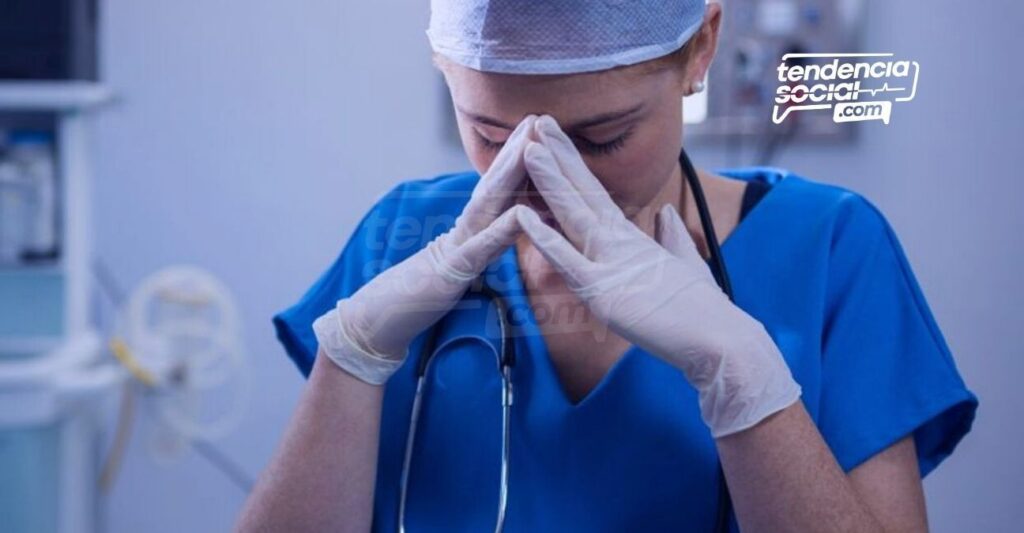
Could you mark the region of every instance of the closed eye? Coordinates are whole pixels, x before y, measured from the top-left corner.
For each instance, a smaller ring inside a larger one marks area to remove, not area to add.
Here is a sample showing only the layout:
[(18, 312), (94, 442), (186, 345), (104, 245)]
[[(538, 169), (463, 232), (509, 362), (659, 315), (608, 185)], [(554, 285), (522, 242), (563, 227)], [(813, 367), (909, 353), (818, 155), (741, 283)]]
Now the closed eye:
[[(572, 136), (574, 143), (581, 152), (596, 155), (607, 155), (621, 149), (633, 132), (633, 128), (631, 127), (621, 135), (607, 142), (597, 143), (578, 135)], [(481, 145), (485, 150), (496, 152), (500, 150), (504, 145), (505, 141), (492, 141), (486, 137), (477, 130), (474, 130)]]

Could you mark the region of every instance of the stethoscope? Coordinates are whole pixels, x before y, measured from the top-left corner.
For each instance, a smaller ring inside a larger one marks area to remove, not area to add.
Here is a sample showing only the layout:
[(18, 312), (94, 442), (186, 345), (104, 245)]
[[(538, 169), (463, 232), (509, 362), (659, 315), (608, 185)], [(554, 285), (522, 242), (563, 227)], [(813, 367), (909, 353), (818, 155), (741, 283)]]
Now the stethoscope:
[[(498, 508), (495, 533), (503, 531), (506, 515), (509, 484), (509, 452), (511, 408), (513, 400), (513, 384), (511, 375), (515, 364), (515, 351), (510, 335), (510, 324), (507, 305), (501, 295), (484, 282), (479, 281), (472, 289), (487, 297), (497, 307), (501, 336), (497, 365), (501, 375), (502, 383), (501, 403), (502, 411), (501, 457)], [(432, 328), (416, 367), (416, 384), (404, 454), (399, 489), (398, 532), (405, 533), (405, 516), (412, 457), (429, 367), (435, 353), (437, 328)], [(694, 197), (703, 231), (709, 250), (711, 271), (717, 283), (732, 301), (734, 294), (710, 216), (705, 197), (696, 172), (684, 150), (680, 150), (679, 160)], [(715, 526), (715, 533), (728, 533), (731, 501), (723, 470), (719, 461), (718, 466), (719, 492)]]

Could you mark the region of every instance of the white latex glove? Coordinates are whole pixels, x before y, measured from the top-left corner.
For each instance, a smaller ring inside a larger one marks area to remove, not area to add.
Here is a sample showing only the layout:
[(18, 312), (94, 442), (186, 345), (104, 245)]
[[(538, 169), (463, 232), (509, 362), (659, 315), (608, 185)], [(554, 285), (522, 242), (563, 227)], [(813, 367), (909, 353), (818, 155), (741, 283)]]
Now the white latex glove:
[(521, 231), (518, 224), (519, 213), (529, 208), (514, 204), (514, 196), (526, 178), (522, 159), (524, 146), (536, 117), (531, 114), (519, 124), (473, 191), (466, 206), (449, 231), (436, 237), (421, 250), (378, 275), (348, 298), (339, 300), (336, 307), (316, 320), (312, 326), (321, 347), (332, 361), (362, 381), (377, 385), (384, 383), (401, 365), (413, 338), (438, 320), (453, 307), (474, 279), (505, 249), (513, 243)]
[(746, 429), (799, 400), (801, 392), (781, 354), (762, 324), (734, 305), (716, 283), (674, 207), (667, 204), (657, 215), (659, 244), (627, 219), (586, 165), (573, 144), (550, 117), (537, 119), (538, 143), (530, 141), (524, 153), (527, 172), (561, 226), (565, 236), (543, 222), (533, 210), (520, 211), (522, 229), (588, 308), (617, 334), (681, 369), (699, 394), (702, 417), (716, 438)]

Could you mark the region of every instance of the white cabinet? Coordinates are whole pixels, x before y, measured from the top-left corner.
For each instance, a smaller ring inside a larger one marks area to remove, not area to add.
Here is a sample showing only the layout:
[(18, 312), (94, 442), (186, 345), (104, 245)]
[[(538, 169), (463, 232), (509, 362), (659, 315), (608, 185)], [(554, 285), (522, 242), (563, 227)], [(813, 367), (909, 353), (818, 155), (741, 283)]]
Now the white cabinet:
[(53, 141), (56, 177), (57, 252), (53, 259), (0, 265), (0, 513), (5, 523), (0, 527), (43, 533), (88, 533), (96, 530), (99, 421), (96, 404), (118, 384), (119, 374), (108, 365), (97, 364), (103, 351), (99, 337), (90, 329), (88, 302), (91, 273), (91, 249), (89, 120), (96, 110), (111, 98), (108, 90), (99, 84), (87, 82), (0, 82), (0, 125), (7, 126), (26, 120), (44, 125)]

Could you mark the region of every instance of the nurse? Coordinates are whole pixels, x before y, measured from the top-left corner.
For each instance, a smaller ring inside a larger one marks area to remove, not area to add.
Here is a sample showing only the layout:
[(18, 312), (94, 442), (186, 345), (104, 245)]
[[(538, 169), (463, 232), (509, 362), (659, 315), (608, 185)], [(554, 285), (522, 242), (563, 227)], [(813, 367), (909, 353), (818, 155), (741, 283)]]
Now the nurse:
[[(891, 227), (875, 207), (858, 194), (777, 169), (758, 168), (696, 173), (699, 189), (688, 186), (686, 153), (681, 151), (681, 97), (698, 90), (715, 53), (722, 8), (699, 0), (645, 2), (434, 0), (428, 36), (451, 91), (463, 146), (476, 171), (402, 182), (370, 208), (333, 264), (297, 303), (274, 318), (279, 338), (309, 382), (279, 450), (245, 506), (238, 528), (243, 531), (412, 531), (508, 531), (712, 531), (722, 525), (744, 531), (927, 531), (921, 479), (947, 457), (970, 428), (978, 401), (965, 386)], [(477, 289), (481, 281), (500, 295), (511, 314), (515, 393), (510, 413), (508, 493), (500, 496), (503, 428), (495, 310)], [(400, 489), (418, 366), (428, 345), (434, 347), (408, 474), (404, 524), (399, 524)], [(706, 259), (715, 245), (702, 230), (695, 198), (702, 189), (731, 280), (733, 300), (720, 289)]]

